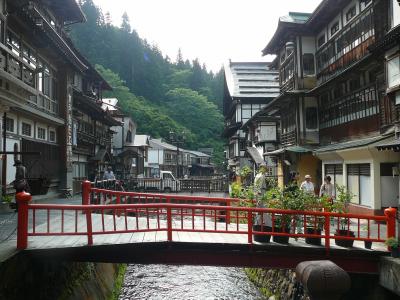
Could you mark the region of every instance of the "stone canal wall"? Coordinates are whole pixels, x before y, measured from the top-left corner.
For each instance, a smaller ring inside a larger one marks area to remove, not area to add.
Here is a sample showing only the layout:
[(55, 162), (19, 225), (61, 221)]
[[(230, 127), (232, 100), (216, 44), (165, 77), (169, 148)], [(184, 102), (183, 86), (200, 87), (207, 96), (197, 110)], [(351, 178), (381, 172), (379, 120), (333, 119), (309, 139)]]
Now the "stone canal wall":
[[(310, 300), (307, 293), (300, 284), (296, 283), (295, 271), (291, 270), (275, 270), (247, 268), (244, 270), (249, 278), (269, 300), (290, 300), (294, 299), (299, 300)], [(379, 284), (379, 275), (363, 274), (349, 274), (351, 279), (351, 288), (349, 292), (345, 294), (342, 300), (400, 300), (399, 296), (391, 292)]]
[(302, 286), (296, 283), (295, 275), (294, 271), (290, 270), (274, 270), (246, 268), (245, 271), (251, 281), (259, 288), (263, 295), (267, 297), (270, 300), (289, 300), (293, 299), (304, 300), (309, 300), (307, 293), (303, 290)]
[(125, 269), (125, 265), (98, 263), (62, 262), (61, 261), (41, 260), (36, 259), (26, 254), (20, 254), (15, 256), (7, 261), (0, 264), (0, 299), (6, 299), (10, 300), (19, 299), (30, 299), (53, 300), (57, 299), (68, 300), (78, 300), (95, 299), (102, 300), (117, 299), (122, 282)]

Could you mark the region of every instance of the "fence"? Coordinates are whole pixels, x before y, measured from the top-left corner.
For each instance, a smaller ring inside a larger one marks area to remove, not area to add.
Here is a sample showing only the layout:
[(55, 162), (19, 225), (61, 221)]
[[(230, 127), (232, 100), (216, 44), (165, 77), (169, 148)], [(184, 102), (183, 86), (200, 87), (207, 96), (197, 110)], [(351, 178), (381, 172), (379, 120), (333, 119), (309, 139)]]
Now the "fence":
[[(18, 219), (18, 236), (17, 245), (18, 249), (26, 249), (28, 244), (28, 236), (55, 236), (82, 235), (87, 236), (88, 245), (93, 245), (93, 236), (108, 234), (118, 234), (153, 231), (167, 232), (167, 240), (172, 241), (173, 232), (185, 232), (216, 233), (246, 235), (248, 244), (253, 244), (253, 235), (276, 236), (291, 238), (320, 238), (325, 241), (324, 245), (328, 254), (330, 250), (331, 239), (342, 241), (366, 241), (383, 243), (386, 237), (395, 237), (396, 209), (392, 208), (386, 209), (384, 216), (372, 216), (353, 214), (343, 214), (327, 212), (301, 211), (246, 207), (238, 206), (240, 199), (200, 197), (123, 192), (92, 188), (89, 182), (85, 182), (83, 188), (82, 205), (66, 205), (30, 204), (31, 196), (24, 192), (17, 195), (17, 200), (19, 204)], [(38, 232), (36, 228), (38, 211), (44, 211), (47, 226), (45, 231)], [(65, 219), (66, 212), (74, 214), (73, 224), (65, 224)], [(85, 217), (85, 230), (78, 230), (78, 223), (83, 213)], [(114, 204), (89, 204), (91, 196), (100, 203), (105, 199)], [(106, 228), (105, 216), (111, 216), (113, 220), (111, 228)], [(100, 226), (93, 226), (93, 220), (95, 216), (101, 218)], [(260, 220), (259, 227), (253, 227), (255, 218)], [(50, 213), (57, 214), (59, 218), (50, 218)], [(386, 224), (386, 234), (382, 233), (383, 224)], [(314, 233), (306, 233), (310, 226)], [(339, 235), (341, 230), (345, 230), (347, 234)], [(376, 223), (377, 230), (371, 227)], [(269, 221), (264, 221), (267, 215)]]

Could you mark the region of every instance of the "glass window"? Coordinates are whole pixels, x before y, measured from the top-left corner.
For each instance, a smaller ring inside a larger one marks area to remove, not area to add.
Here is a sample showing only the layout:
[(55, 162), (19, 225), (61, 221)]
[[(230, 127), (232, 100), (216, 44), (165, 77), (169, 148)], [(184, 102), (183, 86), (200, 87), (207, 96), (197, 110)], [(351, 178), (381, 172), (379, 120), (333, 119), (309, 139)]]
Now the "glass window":
[(356, 14), (356, 7), (354, 6), (352, 7), (347, 11), (346, 16), (346, 20), (347, 22), (353, 18)]
[(46, 138), (46, 129), (41, 127), (38, 127), (37, 138), (43, 140), (47, 139)]
[(28, 136), (32, 136), (32, 128), (31, 124), (27, 124), (29, 123), (22, 122), (22, 126), (21, 131), (22, 135)]
[(387, 83), (389, 88), (395, 87), (396, 86), (400, 84), (400, 56), (397, 56), (387, 61)]
[(11, 132), (13, 133), (15, 132), (14, 119), (10, 118), (7, 117), (6, 120), (6, 130), (7, 132)]
[(52, 142), (56, 142), (56, 132), (52, 130), (50, 130), (49, 133), (49, 140)]
[(307, 76), (308, 75), (313, 75), (315, 74), (315, 70), (314, 55), (309, 53), (305, 53), (307, 54), (303, 54), (303, 74)]
[(338, 21), (331, 26), (331, 36), (332, 36), (337, 32), (339, 31), (339, 23)]
[(347, 187), (349, 192), (351, 192), (354, 196), (351, 201), (352, 203), (359, 204), (367, 206), (371, 206), (372, 200), (371, 195), (371, 191), (370, 164), (347, 164), (347, 182), (348, 186)]
[(315, 107), (307, 107), (306, 110), (306, 129), (317, 129), (318, 127), (318, 123), (317, 108)]
[(395, 27), (400, 24), (400, 6), (397, 0), (392, 0), (391, 11), (392, 11), (392, 15), (391, 20), (392, 18), (391, 26), (392, 28)]
[(319, 37), (317, 43), (318, 47), (320, 47), (325, 44), (325, 35), (321, 35), (323, 36)]

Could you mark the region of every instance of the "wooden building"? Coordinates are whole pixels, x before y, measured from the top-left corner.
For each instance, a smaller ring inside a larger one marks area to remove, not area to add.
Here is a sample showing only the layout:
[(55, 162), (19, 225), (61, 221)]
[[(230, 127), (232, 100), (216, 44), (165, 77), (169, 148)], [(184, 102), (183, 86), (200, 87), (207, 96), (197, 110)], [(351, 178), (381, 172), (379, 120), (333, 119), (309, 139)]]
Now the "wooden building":
[(224, 88), (223, 111), (225, 119), (225, 128), (222, 136), (227, 139), (227, 143), (226, 151), (228, 163), (228, 168), (232, 171), (252, 164), (246, 153), (249, 145), (246, 140), (245, 132), (241, 128), (248, 120), (262, 109), (262, 108), (279, 94), (278, 72), (271, 68), (271, 63), (261, 62), (231, 62), (225, 68), (225, 83)]
[[(66, 32), (67, 28), (73, 24), (85, 21), (85, 17), (75, 0), (34, 1), (20, 0), (0, 0), (0, 108), (2, 137), (1, 142), (1, 150), (17, 152), (19, 154), (7, 155), (1, 160), (3, 193), (13, 192), (11, 183), (15, 176), (14, 159), (20, 159), (27, 168), (28, 178), (32, 194), (44, 194), (73, 188), (73, 178), (87, 177), (89, 171), (90, 160), (98, 156), (100, 150), (110, 146), (110, 136), (109, 127), (116, 122), (101, 109), (101, 90), (111, 88), (74, 47)], [(41, 154), (27, 154), (32, 152)]]
[[(387, 87), (388, 82), (395, 80), (392, 74), (385, 74), (385, 49), (379, 46), (394, 33), (397, 20), (395, 7), (396, 1), (366, 0), (324, 0), (312, 14), (290, 13), (288, 17), (281, 18), (274, 36), (264, 50), (264, 54), (276, 54), (279, 61), (280, 83), (281, 92), (279, 97), (270, 102), (264, 110), (268, 116), (280, 116), (280, 148), (274, 151), (267, 151), (266, 156), (276, 156), (282, 174), (287, 177), (288, 171), (298, 171), (303, 178), (306, 173), (312, 175), (314, 183), (320, 184), (324, 175), (330, 175), (336, 184), (345, 185), (354, 196), (351, 207), (352, 211), (374, 213), (379, 213), (385, 207), (398, 203), (398, 190), (388, 178), (388, 170), (392, 170), (392, 166), (397, 165), (400, 157), (395, 153), (386, 153), (377, 151), (377, 145), (385, 144), (392, 137), (395, 109), (396, 88), (392, 89)], [(391, 56), (386, 51), (386, 65), (390, 64), (389, 60)]]

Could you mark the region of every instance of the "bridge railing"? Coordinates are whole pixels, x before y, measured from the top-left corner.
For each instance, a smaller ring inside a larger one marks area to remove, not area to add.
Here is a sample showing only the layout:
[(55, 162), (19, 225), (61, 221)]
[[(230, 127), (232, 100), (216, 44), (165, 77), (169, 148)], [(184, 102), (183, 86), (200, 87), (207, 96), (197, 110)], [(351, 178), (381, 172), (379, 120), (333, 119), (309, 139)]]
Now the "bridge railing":
[[(152, 193), (130, 192), (119, 191), (102, 188), (93, 187), (93, 183), (87, 181), (82, 184), (82, 205), (95, 204), (99, 205), (102, 204), (122, 204), (167, 203), (192, 204), (205, 204), (227, 206), (239, 206), (245, 203), (255, 203), (255, 201), (235, 198), (211, 197), (187, 195), (165, 194)], [(230, 213), (226, 214), (227, 223), (230, 223)]]
[[(328, 254), (332, 239), (341, 240), (366, 241), (383, 243), (387, 237), (395, 237), (396, 209), (391, 208), (386, 210), (384, 216), (372, 216), (353, 214), (343, 214), (327, 212), (299, 211), (259, 208), (197, 204), (155, 203), (92, 205), (88, 204), (82, 205), (30, 204), (31, 196), (26, 193), (19, 193), (16, 198), (19, 204), (18, 217), (18, 230), (17, 249), (25, 249), (28, 245), (28, 237), (39, 236), (87, 236), (87, 245), (93, 245), (93, 237), (102, 235), (144, 232), (164, 232), (166, 241), (173, 241), (173, 234), (181, 232), (196, 233), (213, 233), (237, 235), (246, 235), (248, 244), (254, 243), (253, 234), (262, 235), (279, 236), (293, 238), (321, 238)], [(348, 230), (348, 234), (337, 236), (337, 229)], [(310, 234), (305, 230), (310, 227), (321, 230)], [(230, 223), (227, 222), (226, 215), (230, 215)], [(256, 219), (258, 227), (254, 227)]]

